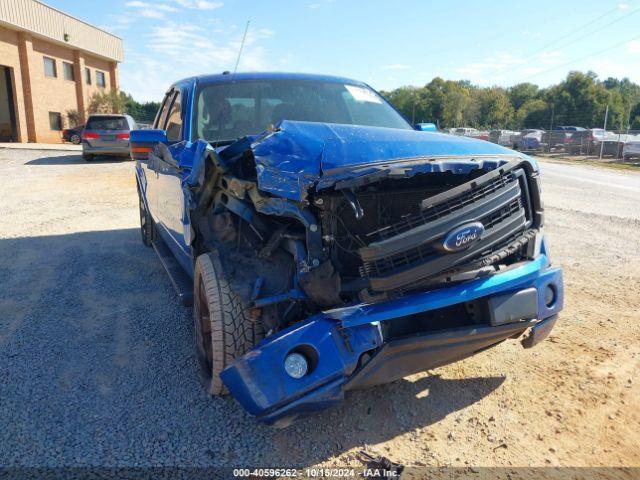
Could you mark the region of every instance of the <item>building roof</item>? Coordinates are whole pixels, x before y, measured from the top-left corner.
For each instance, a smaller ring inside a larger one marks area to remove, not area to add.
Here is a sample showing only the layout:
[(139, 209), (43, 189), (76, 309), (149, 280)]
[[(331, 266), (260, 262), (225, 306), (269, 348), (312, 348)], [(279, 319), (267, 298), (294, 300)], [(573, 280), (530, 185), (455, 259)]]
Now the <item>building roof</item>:
[(6, 26), (13, 29), (28, 32), (38, 37), (80, 50), (111, 60), (122, 62), (124, 58), (123, 40), (116, 36), (36, 0), (1, 0), (0, 5), (0, 26)]

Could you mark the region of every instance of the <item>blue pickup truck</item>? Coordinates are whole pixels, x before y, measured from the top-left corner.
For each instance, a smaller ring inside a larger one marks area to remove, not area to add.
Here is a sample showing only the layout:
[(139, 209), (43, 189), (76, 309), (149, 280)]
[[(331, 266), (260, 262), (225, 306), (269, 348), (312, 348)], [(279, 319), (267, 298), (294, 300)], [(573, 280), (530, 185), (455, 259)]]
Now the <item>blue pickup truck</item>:
[(248, 412), (270, 425), (285, 426), (299, 415), (321, 410), (339, 402), (349, 390), (374, 386), (459, 360), (510, 339), (522, 338), (522, 345), (530, 348), (548, 336), (563, 305), (562, 270), (551, 266), (544, 234), (539, 172), (535, 159), (491, 143), (437, 133), (410, 125), (382, 96), (362, 82), (328, 76), (274, 73), (201, 75), (176, 82), (167, 92), (152, 129), (131, 131), (131, 154), (136, 163), (142, 241), (156, 250), (183, 303), (193, 305), (195, 347), (207, 390), (214, 395), (231, 393)]

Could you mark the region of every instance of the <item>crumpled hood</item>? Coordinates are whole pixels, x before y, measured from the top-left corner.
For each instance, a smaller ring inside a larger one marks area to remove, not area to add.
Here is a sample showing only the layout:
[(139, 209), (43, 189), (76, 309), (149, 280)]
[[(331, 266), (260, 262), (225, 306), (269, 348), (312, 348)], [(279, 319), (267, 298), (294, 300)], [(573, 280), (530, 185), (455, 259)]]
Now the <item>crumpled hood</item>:
[[(447, 171), (463, 173), (479, 168), (493, 169), (516, 157), (529, 158), (516, 152), (486, 141), (431, 132), (375, 127), (284, 120), (272, 132), (252, 138), (251, 146), (255, 158), (259, 189), (288, 199), (300, 201), (305, 199), (309, 188), (313, 186), (318, 189), (327, 188), (345, 180), (363, 176), (384, 174), (410, 176), (420, 173)], [(228, 147), (229, 152), (235, 151), (234, 144)]]

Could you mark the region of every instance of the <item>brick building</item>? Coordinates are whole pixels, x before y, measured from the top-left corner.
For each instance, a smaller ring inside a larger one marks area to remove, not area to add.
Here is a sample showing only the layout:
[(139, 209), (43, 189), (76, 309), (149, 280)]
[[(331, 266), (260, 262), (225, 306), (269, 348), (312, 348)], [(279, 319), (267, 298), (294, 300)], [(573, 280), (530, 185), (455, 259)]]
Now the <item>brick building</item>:
[(61, 142), (61, 129), (69, 126), (68, 112), (77, 110), (83, 122), (90, 96), (97, 91), (118, 89), (118, 62), (123, 61), (123, 50), (122, 39), (35, 0), (0, 0), (0, 141), (31, 142)]

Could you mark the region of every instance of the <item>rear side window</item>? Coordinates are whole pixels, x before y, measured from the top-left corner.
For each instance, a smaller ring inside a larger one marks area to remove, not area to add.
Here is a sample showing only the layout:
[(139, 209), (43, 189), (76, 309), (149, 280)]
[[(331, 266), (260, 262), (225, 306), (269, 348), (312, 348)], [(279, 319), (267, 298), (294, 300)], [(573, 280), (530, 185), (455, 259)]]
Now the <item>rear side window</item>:
[(114, 116), (112, 117), (106, 116), (102, 117), (90, 117), (85, 128), (87, 130), (129, 130), (129, 126), (125, 118), (120, 116)]
[(167, 141), (172, 142), (177, 142), (181, 140), (182, 134), (181, 101), (181, 95), (179, 92), (177, 93), (169, 114), (166, 125)]

